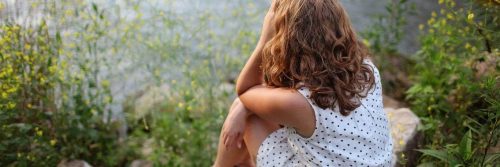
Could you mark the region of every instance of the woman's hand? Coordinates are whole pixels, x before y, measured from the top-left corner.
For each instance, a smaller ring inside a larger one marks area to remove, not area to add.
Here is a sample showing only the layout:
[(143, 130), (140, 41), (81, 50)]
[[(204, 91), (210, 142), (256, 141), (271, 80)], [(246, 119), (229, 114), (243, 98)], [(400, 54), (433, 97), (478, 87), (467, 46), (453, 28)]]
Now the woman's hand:
[(244, 106), (240, 101), (239, 98), (236, 98), (231, 107), (228, 115), (226, 119), (222, 128), (222, 139), (224, 144), (226, 148), (237, 146), (238, 148), (242, 148), (243, 136), (246, 124), (246, 118), (248, 117), (249, 113)]
[(267, 13), (264, 19), (261, 35), (260, 40), (259, 42), (263, 45), (273, 38), (276, 33), (275, 20), (274, 22), (275, 15), (275, 11), (274, 13), (276, 2), (273, 0), (272, 4)]

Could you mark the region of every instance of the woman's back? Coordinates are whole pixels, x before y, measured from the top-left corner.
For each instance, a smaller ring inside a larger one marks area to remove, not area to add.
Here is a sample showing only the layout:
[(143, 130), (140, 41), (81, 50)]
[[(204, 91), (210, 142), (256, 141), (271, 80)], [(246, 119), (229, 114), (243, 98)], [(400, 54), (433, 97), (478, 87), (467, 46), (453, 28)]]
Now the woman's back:
[(322, 109), (316, 105), (310, 98), (310, 91), (304, 87), (297, 90), (306, 98), (313, 108), (316, 116), (316, 129), (311, 137), (305, 138), (296, 133), (295, 129), (290, 127), (283, 128), (271, 134), (262, 144), (257, 157), (257, 162), (258, 166), (362, 166), (390, 166), (392, 153), (392, 143), (386, 115), (383, 111), (382, 95), (380, 77), (377, 69), (368, 59), (364, 61), (373, 68), (375, 79), (375, 85), (368, 93), (367, 97), (361, 100), (361, 106), (354, 110), (347, 116), (343, 116), (339, 111), (338, 107), (333, 110), (329, 109)]

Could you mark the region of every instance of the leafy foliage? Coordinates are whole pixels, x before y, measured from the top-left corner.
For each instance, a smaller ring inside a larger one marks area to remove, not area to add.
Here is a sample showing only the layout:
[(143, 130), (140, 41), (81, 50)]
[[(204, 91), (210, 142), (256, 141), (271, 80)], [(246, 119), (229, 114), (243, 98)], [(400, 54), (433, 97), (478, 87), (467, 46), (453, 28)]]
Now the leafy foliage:
[[(497, 144), (500, 133), (498, 129), (500, 113), (499, 101), (500, 97), (498, 72), (500, 68), (498, 58), (499, 54), (498, 45), (500, 35), (496, 33), (498, 29), (499, 9), (500, 5), (495, 2), (469, 1), (459, 6), (452, 0), (442, 0), (438, 2), (444, 6), (439, 13), (433, 12), (427, 26), (421, 25), (421, 30), (426, 29), (428, 33), (422, 37), (422, 48), (414, 58), (417, 63), (413, 70), (412, 78), (416, 82), (407, 92), (407, 97), (416, 113), (420, 116), (423, 122), (422, 130), (426, 137), (424, 143), (427, 150), (420, 150), (425, 154), (438, 159), (449, 166), (481, 166), (498, 164), (498, 159), (488, 152), (489, 148)], [(424, 157), (422, 162), (434, 161)], [(459, 143), (458, 145), (448, 143)]]
[[(0, 1), (0, 16), (3, 26), (0, 32), (3, 41), (0, 55), (4, 58), (0, 64), (2, 91), (0, 122), (3, 128), (0, 140), (0, 155), (0, 166), (53, 166), (63, 160), (82, 159), (95, 166), (124, 166), (137, 159), (146, 159), (159, 166), (210, 166), (216, 154), (218, 136), (224, 115), (234, 96), (231, 84), (242, 65), (244, 57), (249, 55), (256, 42), (256, 31), (264, 11), (251, 2), (237, 2), (238, 8), (226, 11), (224, 16), (214, 17), (216, 13), (202, 11), (186, 16), (173, 12), (171, 1), (161, 1), (170, 8), (162, 9), (147, 2), (128, 0), (117, 6), (108, 6), (103, 3), (66, 0), (60, 1), (48, 1), (6, 2)], [(144, 114), (138, 114), (137, 97), (128, 95), (156, 88), (168, 87), (169, 90), (151, 99), (155, 103), (145, 109)], [(42, 31), (38, 32), (38, 21), (34, 19), (28, 25), (17, 23), (17, 13), (27, 14), (26, 18), (37, 18), (39, 11), (46, 24), (40, 25)], [(132, 84), (147, 86), (138, 90), (126, 90), (127, 101), (119, 101), (123, 83), (131, 80), (138, 81)], [(249, 18), (235, 25), (226, 25), (225, 21), (237, 17)], [(41, 70), (33, 75), (23, 70), (27, 67)], [(34, 82), (16, 80), (25, 75)], [(215, 31), (222, 26), (233, 33)], [(124, 113), (111, 110), (123, 105)], [(20, 52), (24, 55), (6, 57)], [(39, 43), (28, 42), (33, 39), (38, 39)], [(4, 35), (13, 33), (17, 38)], [(35, 87), (29, 89), (23, 84)], [(29, 100), (30, 104), (20, 103)], [(26, 106), (34, 107), (27, 111)], [(23, 56), (31, 60), (24, 60)], [(11, 48), (3, 46), (16, 46)]]
[(373, 55), (371, 55), (373, 60), (376, 64), (382, 74), (382, 84), (385, 95), (395, 98), (399, 100), (404, 99), (405, 91), (411, 84), (407, 77), (407, 75), (411, 69), (409, 67), (413, 66), (414, 62), (406, 56), (403, 55), (398, 52), (398, 48), (399, 44), (405, 35), (404, 29), (407, 24), (407, 15), (416, 13), (414, 4), (406, 0), (387, 0), (386, 10), (384, 14), (377, 15), (372, 19), (376, 20), (370, 28), (360, 33), (363, 38), (364, 38), (363, 43), (368, 46)]
[[(73, 76), (69, 69), (67, 62), (70, 58), (66, 56), (61, 39), (58, 35), (51, 35), (46, 24), (42, 22), (38, 27), (24, 27), (20, 25), (3, 25), (0, 30), (1, 37), (1, 50), (0, 55), (1, 79), (2, 97), (0, 101), (0, 116), (2, 132), (0, 136), (0, 153), (4, 156), (0, 157), (0, 165), (29, 166), (35, 164), (46, 166), (57, 163), (60, 158), (75, 158), (79, 157), (93, 159), (95, 163), (105, 163), (116, 144), (115, 139), (117, 134), (109, 133), (113, 129), (102, 117), (110, 100), (92, 100), (96, 99), (108, 99), (109, 93), (106, 87), (96, 85), (96, 81), (89, 77)], [(81, 70), (81, 75), (91, 75), (90, 71)]]

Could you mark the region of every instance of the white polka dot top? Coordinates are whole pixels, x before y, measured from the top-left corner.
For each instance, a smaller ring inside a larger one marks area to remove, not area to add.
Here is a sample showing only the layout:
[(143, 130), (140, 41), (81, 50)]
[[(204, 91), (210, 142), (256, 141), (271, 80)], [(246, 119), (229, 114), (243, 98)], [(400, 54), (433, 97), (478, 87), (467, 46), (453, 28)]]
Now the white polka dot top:
[(367, 166), (391, 166), (392, 158), (392, 144), (387, 117), (383, 109), (381, 84), (378, 70), (371, 61), (367, 60), (364, 62), (373, 67), (375, 78), (375, 85), (369, 92), (367, 97), (361, 100), (363, 104), (346, 117), (340, 114), (338, 107), (333, 110), (329, 109), (321, 109), (309, 98), (310, 94), (309, 90), (305, 87), (298, 90), (308, 101), (314, 109), (316, 118), (316, 128), (313, 134), (310, 138), (305, 138), (296, 133), (295, 129), (290, 127), (285, 127), (278, 130), (269, 135), (264, 141), (260, 147), (257, 157), (257, 166), (319, 166), (323, 167), (334, 166), (352, 166), (356, 167)]

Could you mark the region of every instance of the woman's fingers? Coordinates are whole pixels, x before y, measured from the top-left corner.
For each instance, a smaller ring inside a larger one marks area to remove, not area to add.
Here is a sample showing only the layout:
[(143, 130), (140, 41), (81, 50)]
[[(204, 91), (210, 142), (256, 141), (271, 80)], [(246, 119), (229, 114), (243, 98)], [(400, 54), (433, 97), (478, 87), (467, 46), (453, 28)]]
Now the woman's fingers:
[(234, 135), (230, 134), (228, 134), (226, 138), (226, 140), (225, 144), (226, 148), (228, 148), (232, 146), (234, 139)]
[(236, 140), (237, 144), (237, 146), (240, 150), (242, 148), (243, 136), (243, 134), (242, 133), (238, 133), (238, 136)]
[(224, 144), (227, 149), (231, 147), (236, 147), (240, 149), (242, 146), (243, 136), (241, 132), (234, 134), (223, 135)]
[(228, 142), (226, 146), (226, 147), (230, 148), (232, 145), (234, 139), (232, 138), (234, 138), (233, 135), (229, 135), (228, 138)]
[(223, 143), (226, 148), (227, 148), (227, 143), (228, 139), (227, 141), (228, 138), (226, 134), (227, 133), (223, 133), (223, 137), (222, 140), (223, 138)]

